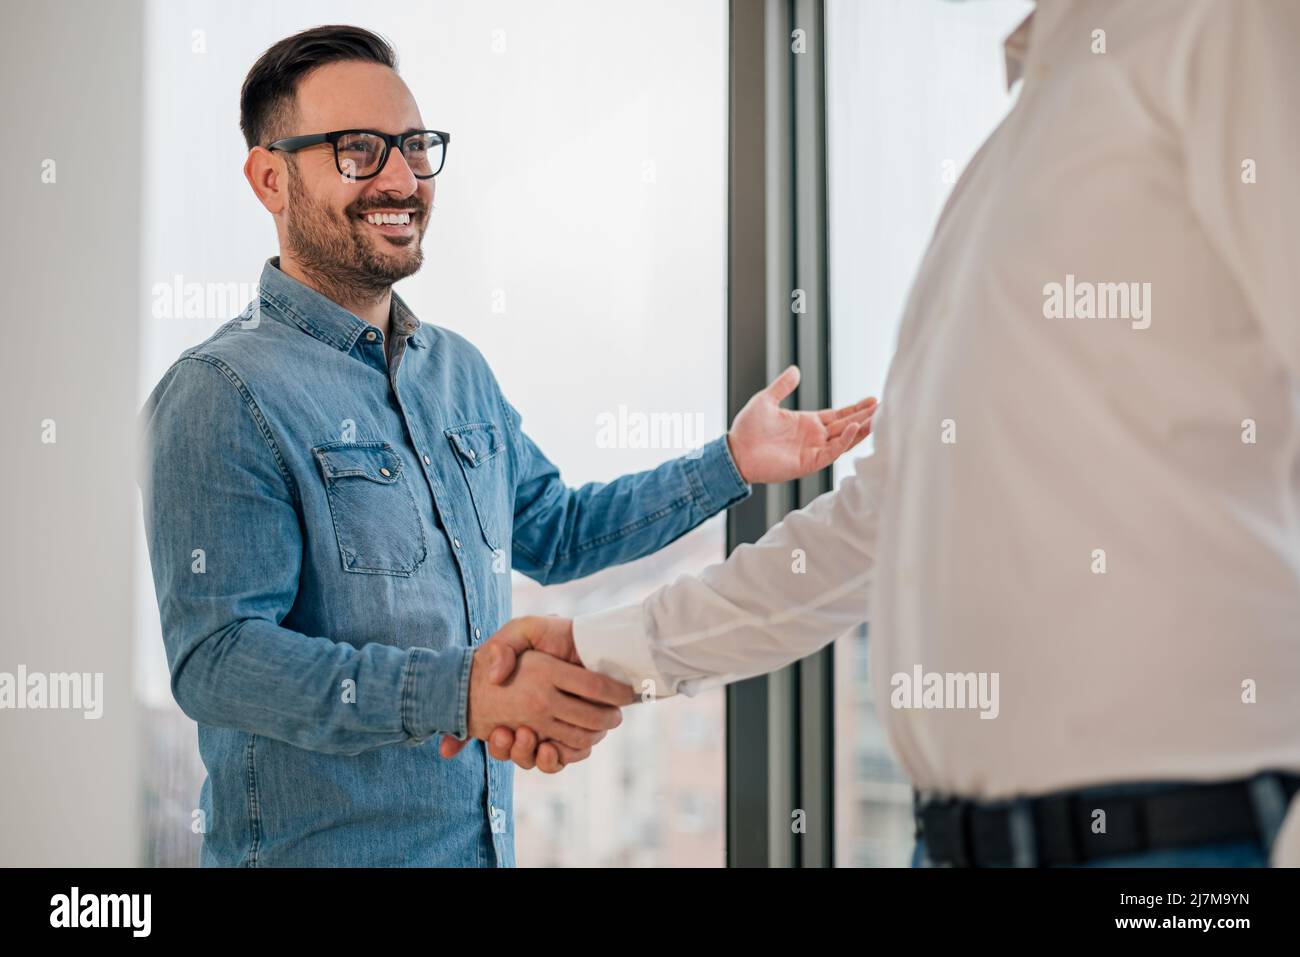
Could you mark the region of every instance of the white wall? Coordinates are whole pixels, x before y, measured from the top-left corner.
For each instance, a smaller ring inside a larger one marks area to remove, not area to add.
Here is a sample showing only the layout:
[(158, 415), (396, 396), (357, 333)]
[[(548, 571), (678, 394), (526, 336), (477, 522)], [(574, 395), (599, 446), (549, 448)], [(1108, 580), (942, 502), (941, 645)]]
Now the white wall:
[[(134, 481), (138, 319), (141, 14), (138, 4), (60, 1), (7, 9), (0, 47), (0, 115), (5, 119), (6, 168), (0, 187), (6, 218), (0, 269), (6, 303), (5, 346), (0, 352), (4, 405), (0, 428), (4, 467), (0, 472), (0, 602), (0, 671), (103, 673), (103, 716), (94, 721), (73, 710), (0, 710), (0, 866), (127, 866), (136, 861), (136, 726), (131, 681), (131, 545), (137, 496)], [(54, 160), (54, 183), (41, 182), (45, 160)], [(42, 442), (45, 419), (54, 420), (54, 443)]]

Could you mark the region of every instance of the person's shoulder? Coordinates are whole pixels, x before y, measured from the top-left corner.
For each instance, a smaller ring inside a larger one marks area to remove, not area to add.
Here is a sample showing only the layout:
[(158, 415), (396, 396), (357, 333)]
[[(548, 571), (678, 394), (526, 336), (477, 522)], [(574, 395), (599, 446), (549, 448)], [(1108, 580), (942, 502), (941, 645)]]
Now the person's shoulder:
[(257, 379), (260, 371), (279, 350), (268, 347), (268, 338), (282, 335), (283, 325), (257, 313), (250, 307), (238, 316), (224, 323), (203, 341), (188, 347), (170, 364), (152, 391), (141, 410), (141, 418), (147, 423), (164, 407), (179, 412), (206, 410), (209, 415), (218, 408), (229, 408), (250, 402), (249, 381)]
[(285, 346), (299, 343), (301, 339), (299, 330), (271, 315), (262, 302), (252, 302), (237, 316), (218, 327), (207, 339), (183, 352), (177, 362), (191, 357), (227, 366), (236, 372), (246, 368), (251, 372), (262, 364), (284, 358), (286, 354)]
[(232, 368), (217, 355), (210, 353), (204, 343), (186, 350), (171, 363), (152, 390), (140, 412), (141, 425), (148, 426), (161, 414), (178, 414), (192, 418), (201, 414), (210, 415), (218, 408), (232, 406), (240, 401), (241, 381)]
[(458, 370), (462, 374), (485, 379), (496, 385), (496, 378), (489, 362), (480, 349), (464, 336), (448, 328), (422, 321), (418, 335), (433, 355), (439, 356), (447, 367)]

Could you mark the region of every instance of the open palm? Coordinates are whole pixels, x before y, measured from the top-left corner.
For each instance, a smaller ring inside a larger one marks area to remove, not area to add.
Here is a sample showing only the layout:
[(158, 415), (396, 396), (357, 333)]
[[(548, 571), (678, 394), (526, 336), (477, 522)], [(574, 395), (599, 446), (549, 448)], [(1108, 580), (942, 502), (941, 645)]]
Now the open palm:
[(743, 478), (748, 483), (778, 483), (806, 476), (826, 467), (868, 435), (877, 404), (873, 396), (845, 408), (816, 411), (798, 411), (782, 408), (779, 403), (794, 391), (800, 380), (799, 368), (791, 365), (767, 387), (753, 396), (737, 415), (728, 434), (729, 447)]

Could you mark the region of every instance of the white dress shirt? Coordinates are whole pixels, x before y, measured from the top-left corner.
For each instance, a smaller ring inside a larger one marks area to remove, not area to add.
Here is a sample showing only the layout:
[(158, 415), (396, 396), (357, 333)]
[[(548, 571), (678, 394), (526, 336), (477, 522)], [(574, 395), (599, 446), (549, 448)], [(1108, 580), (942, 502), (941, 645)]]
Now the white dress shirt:
[[(872, 684), (893, 749), (910, 779), (921, 789), (988, 799), (1108, 782), (1233, 777), (1265, 768), (1300, 769), (1300, 214), (1300, 6), (1295, 0), (1043, 0), (1006, 43), (1009, 66), (1025, 82), (1014, 108), (978, 152), (949, 197), (911, 292), (875, 426), (875, 453), (857, 461), (855, 474), (721, 563), (657, 591), (642, 604), (576, 619), (575, 640), (584, 664), (660, 695), (693, 691), (784, 667), (867, 620)], [(956, 696), (901, 698), (930, 674), (996, 676), (996, 707), (962, 707)]]

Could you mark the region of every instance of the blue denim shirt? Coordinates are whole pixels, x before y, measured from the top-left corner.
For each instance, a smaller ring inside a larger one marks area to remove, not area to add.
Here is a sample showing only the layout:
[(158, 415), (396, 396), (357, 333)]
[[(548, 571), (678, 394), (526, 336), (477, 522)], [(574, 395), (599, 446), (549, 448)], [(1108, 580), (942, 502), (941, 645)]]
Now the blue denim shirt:
[(394, 293), (388, 353), (382, 332), (279, 270), (274, 257), (263, 268), (259, 300), (173, 363), (140, 412), (146, 445), (140, 477), (149, 550), (175, 700), (198, 724), (199, 748), (208, 773), (199, 795), (204, 827), (202, 864), (232, 866), (513, 865), (512, 765), (491, 759), (477, 741), (453, 761), (436, 751), (440, 734), (465, 735), (471, 652), (511, 617), (511, 567), (542, 583), (567, 581), (651, 553), (749, 493), (722, 439), (650, 471), (572, 489), (524, 431), (482, 355), (461, 336), (417, 320)]

